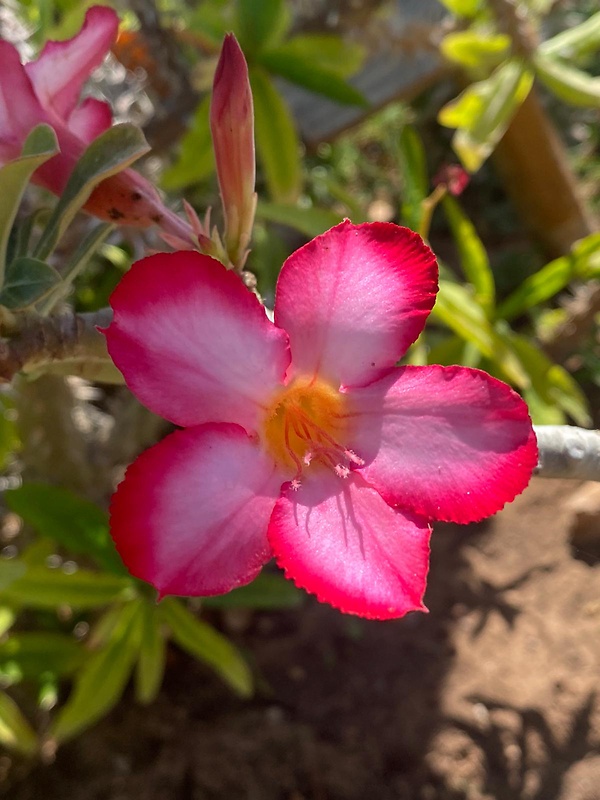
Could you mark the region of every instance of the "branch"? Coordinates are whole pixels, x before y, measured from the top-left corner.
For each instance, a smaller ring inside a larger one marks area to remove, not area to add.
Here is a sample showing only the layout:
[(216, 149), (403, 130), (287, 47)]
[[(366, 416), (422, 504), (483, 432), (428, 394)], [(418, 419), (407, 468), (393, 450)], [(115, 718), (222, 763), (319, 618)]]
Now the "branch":
[(97, 330), (97, 326), (106, 327), (112, 319), (112, 309), (106, 308), (95, 312), (79, 314), (70, 311), (44, 318), (36, 314), (19, 316), (4, 326), (4, 338), (0, 339), (0, 382), (10, 382), (18, 372), (31, 373), (37, 372), (78, 375), (85, 378), (113, 383), (123, 383), (122, 376), (114, 366), (107, 352), (104, 336)]
[(564, 478), (600, 481), (600, 430), (587, 430), (571, 426), (559, 426), (545, 425), (534, 427), (538, 442), (539, 454), (539, 462), (535, 472), (537, 476), (545, 478)]

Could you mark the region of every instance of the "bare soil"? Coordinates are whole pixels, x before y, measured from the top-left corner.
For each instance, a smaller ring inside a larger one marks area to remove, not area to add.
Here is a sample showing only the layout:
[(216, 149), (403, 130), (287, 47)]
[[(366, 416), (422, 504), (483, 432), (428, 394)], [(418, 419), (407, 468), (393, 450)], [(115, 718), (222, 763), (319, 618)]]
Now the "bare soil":
[(252, 701), (237, 700), (209, 671), (174, 648), (170, 652), (166, 682), (158, 699), (149, 709), (136, 706), (129, 694), (112, 715), (59, 752), (54, 764), (26, 770), (3, 794), (15, 800), (338, 800), (600, 800), (600, 564), (589, 552), (573, 549), (570, 539), (574, 513), (567, 504), (578, 484), (536, 480), (518, 500), (486, 524), (466, 527), (439, 526), (434, 536), (432, 567), (426, 602), (431, 612), (384, 624), (347, 617), (309, 598), (299, 611), (217, 617), (248, 656), (257, 674), (258, 692)]

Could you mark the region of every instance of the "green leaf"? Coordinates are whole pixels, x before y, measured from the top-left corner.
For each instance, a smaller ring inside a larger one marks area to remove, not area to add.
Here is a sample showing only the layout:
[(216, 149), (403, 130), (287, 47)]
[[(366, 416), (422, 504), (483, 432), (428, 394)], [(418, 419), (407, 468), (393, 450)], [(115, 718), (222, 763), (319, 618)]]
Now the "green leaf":
[(42, 374), (48, 374), (68, 376), (76, 376), (92, 382), (99, 382), (114, 385), (124, 385), (125, 381), (122, 375), (108, 355), (87, 354), (70, 358), (64, 358), (59, 361), (53, 360), (45, 362), (37, 361), (29, 368), (22, 371), (32, 379)]
[(72, 737), (91, 725), (111, 710), (120, 698), (130, 675), (139, 645), (139, 624), (140, 602), (129, 603), (123, 607), (117, 624), (107, 645), (91, 655), (77, 676), (74, 688), (66, 704), (60, 711), (48, 734), (60, 743)]
[(252, 694), (252, 675), (246, 662), (236, 648), (222, 635), (210, 626), (198, 619), (179, 601), (173, 598), (165, 598), (159, 606), (159, 614), (171, 630), (174, 641), (191, 655), (209, 665), (241, 696), (247, 697)]
[(315, 207), (303, 208), (296, 205), (289, 205), (281, 203), (271, 203), (259, 201), (257, 205), (257, 218), (288, 226), (302, 233), (310, 238), (314, 238), (340, 222), (340, 216), (329, 210)]
[(25, 256), (16, 259), (9, 264), (6, 273), (5, 282), (0, 295), (0, 304), (10, 309), (23, 309), (33, 305), (47, 295), (61, 280), (60, 274), (51, 266), (44, 261)]
[(7, 589), (15, 582), (21, 578), (27, 572), (27, 566), (21, 559), (8, 559), (0, 557), (0, 593), (4, 592)]
[(482, 3), (482, 0), (440, 0), (441, 3), (450, 11), (457, 16), (470, 17), (468, 18), (475, 16), (481, 7)]
[(356, 73), (363, 65), (367, 52), (367, 48), (357, 42), (349, 42), (336, 35), (314, 33), (316, 34), (303, 34), (295, 36), (278, 47), (275, 52), (294, 56), (305, 62), (334, 73), (341, 78), (347, 78)]
[(269, 191), (273, 199), (281, 203), (293, 203), (299, 195), (301, 184), (301, 172), (299, 142), (293, 119), (283, 99), (264, 70), (260, 68), (250, 68), (250, 77), (254, 101), (256, 142), (258, 153), (264, 172)]
[(14, 701), (5, 692), (0, 692), (0, 743), (9, 749), (17, 751), (29, 756), (34, 755), (38, 748), (37, 736)]
[(488, 35), (471, 30), (448, 33), (441, 42), (440, 51), (445, 58), (470, 70), (490, 70), (496, 67), (503, 61), (510, 51), (511, 39), (507, 34)]
[(86, 202), (94, 188), (101, 182), (128, 167), (150, 149), (141, 130), (132, 124), (125, 123), (114, 126), (105, 131), (90, 144), (77, 163), (37, 245), (34, 256), (42, 260), (48, 257), (77, 213)]
[[(444, 337), (441, 341), (430, 347), (427, 356), (427, 363), (432, 364), (451, 365), (458, 364), (468, 366), (476, 366), (475, 364), (467, 363), (466, 352), (468, 345), (463, 338), (457, 335), (450, 335)], [(476, 352), (480, 361), (481, 355), (477, 349)]]
[(537, 54), (533, 60), (537, 75), (550, 91), (568, 104), (586, 107), (600, 107), (600, 77), (594, 77), (582, 71), (571, 66), (561, 59)]
[(485, 310), (487, 315), (491, 317), (495, 302), (495, 284), (486, 250), (477, 233), (472, 223), (462, 210), (458, 202), (453, 197), (446, 195), (442, 202), (458, 251), (461, 268), (467, 280), (473, 287), (475, 291), (475, 300)]
[(110, 536), (108, 515), (99, 507), (64, 488), (45, 484), (27, 483), (18, 488), (6, 492), (4, 496), (8, 507), (41, 534), (50, 538), (67, 549), (70, 553), (90, 555), (98, 565), (111, 572), (121, 575), (128, 574)]
[(471, 343), (486, 357), (493, 361), (502, 377), (518, 386), (523, 387), (528, 385), (528, 378), (519, 360), (511, 349), (493, 327), (484, 310), (474, 299), (466, 287), (440, 279), (440, 287), (431, 317), (442, 322), (467, 342)]
[(82, 610), (100, 607), (114, 602), (134, 598), (136, 593), (132, 581), (126, 578), (106, 573), (96, 573), (81, 569), (69, 574), (58, 568), (53, 569), (43, 566), (26, 567), (22, 575), (5, 583), (4, 567), (9, 563), (14, 567), (23, 566), (22, 562), (15, 559), (9, 562), (0, 562), (0, 602), (38, 609), (55, 609), (61, 606), (68, 606)]
[(511, 320), (528, 310), (545, 302), (563, 289), (575, 278), (586, 279), (595, 277), (595, 270), (600, 268), (598, 257), (600, 253), (600, 234), (591, 234), (575, 244), (570, 254), (561, 257), (550, 262), (533, 275), (527, 278), (523, 282), (500, 306), (497, 311), (497, 317), (506, 320)]
[(237, 22), (236, 31), (239, 35), (240, 44), (243, 50), (249, 54), (255, 54), (265, 48), (279, 43), (285, 35), (291, 22), (291, 14), (284, 0), (242, 0), (237, 0)]
[(70, 675), (84, 662), (85, 650), (73, 637), (58, 633), (42, 632), (25, 632), (11, 635), (7, 640), (0, 643), (0, 679), (6, 685), (20, 679), (31, 679), (38, 680), (47, 672), (59, 676)]
[(14, 611), (8, 607), (0, 607), (0, 637), (3, 637), (10, 629), (16, 620), (16, 616)]
[(270, 72), (278, 75), (295, 84), (342, 104), (353, 105), (368, 107), (368, 103), (364, 95), (343, 79), (334, 71), (310, 62), (303, 57), (288, 52), (283, 48), (263, 52), (259, 57), (259, 63)]
[(102, 223), (94, 227), (84, 238), (68, 261), (65, 268), (60, 277), (60, 284), (51, 291), (50, 296), (45, 299), (41, 311), (43, 315), (48, 314), (60, 300), (66, 298), (76, 277), (83, 271), (93, 256), (116, 226), (111, 223)]
[(163, 173), (161, 184), (167, 190), (178, 190), (203, 181), (215, 172), (215, 161), (210, 128), (209, 115), (211, 96), (207, 93), (198, 105), (194, 114), (191, 125), (182, 138), (179, 154), (172, 166)]
[[(561, 366), (552, 362), (544, 353), (524, 337), (508, 329), (504, 334), (506, 340), (514, 350), (529, 378), (532, 392), (548, 407), (555, 406), (569, 415), (577, 424), (585, 427), (589, 425), (591, 421), (588, 404), (585, 395), (573, 377)], [(543, 424), (543, 418), (538, 421)]]
[(32, 130), (25, 141), (20, 157), (5, 164), (0, 170), (0, 185), (2, 189), (0, 196), (0, 288), (3, 284), (7, 249), (10, 233), (25, 189), (35, 170), (59, 152), (56, 136), (50, 125), (40, 124)]
[(226, 594), (222, 595), (204, 598), (202, 602), (203, 607), (218, 608), (238, 608), (271, 609), (294, 608), (300, 606), (303, 600), (303, 596), (293, 584), (281, 575), (262, 573), (252, 583), (233, 590)]
[(596, 52), (600, 45), (600, 11), (576, 27), (563, 31), (549, 40), (542, 43), (537, 52), (544, 56), (561, 56), (570, 60), (586, 54)]
[(20, 446), (20, 442), (17, 423), (15, 418), (14, 403), (10, 398), (0, 393), (0, 471), (6, 468), (9, 463)]
[(490, 78), (473, 84), (441, 110), (438, 117), (440, 124), (458, 129), (453, 139), (453, 147), (467, 170), (471, 172), (477, 171), (493, 150), (507, 129), (515, 113), (530, 91), (533, 81), (533, 72), (517, 59), (511, 59), (497, 69)]
[(143, 704), (149, 704), (156, 698), (162, 683), (164, 672), (166, 652), (166, 640), (161, 630), (160, 618), (156, 604), (151, 605), (148, 601), (141, 604), (142, 622), (142, 629), (140, 647), (135, 676), (135, 688), (137, 701)]
[(402, 201), (401, 214), (403, 223), (413, 230), (420, 231), (423, 217), (423, 203), (429, 192), (429, 182), (425, 151), (420, 137), (415, 128), (405, 124), (399, 138), (399, 166), (402, 183)]

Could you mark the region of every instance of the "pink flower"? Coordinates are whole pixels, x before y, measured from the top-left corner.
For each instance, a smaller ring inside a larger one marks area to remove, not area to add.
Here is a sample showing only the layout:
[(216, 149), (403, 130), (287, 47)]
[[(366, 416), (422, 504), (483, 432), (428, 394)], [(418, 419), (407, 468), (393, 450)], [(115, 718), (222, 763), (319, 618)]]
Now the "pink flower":
[(140, 456), (128, 470), (111, 503), (112, 531), (118, 550), (133, 574), (153, 584), (161, 594), (206, 595), (222, 593), (252, 580), (272, 555), (295, 583), (343, 611), (373, 618), (393, 618), (421, 608), (428, 566), (430, 519), (471, 522), (496, 512), (526, 486), (537, 460), (536, 442), (525, 404), (509, 387), (480, 371), (461, 367), (395, 367), (396, 362), (421, 332), (438, 290), (436, 258), (416, 233), (389, 223), (352, 224), (346, 220), (292, 254), (282, 268), (277, 287), (274, 325), (257, 299), (235, 275), (207, 256), (189, 252), (155, 255), (135, 264), (112, 295), (114, 320), (106, 331), (108, 349), (131, 389), (148, 408), (183, 427)]
[[(35, 172), (34, 181), (57, 195), (62, 193), (75, 164), (89, 144), (112, 124), (111, 108), (106, 103), (90, 97), (78, 103), (82, 87), (92, 71), (100, 64), (116, 38), (119, 20), (113, 9), (96, 5), (88, 10), (81, 31), (69, 41), (47, 42), (37, 60), (22, 66), (17, 49), (7, 42), (0, 40), (0, 164), (18, 157), (28, 133), (39, 123), (48, 123), (55, 131), (61, 151)], [(154, 186), (134, 170), (128, 169), (100, 183), (84, 206), (86, 210), (99, 218), (138, 227), (146, 227), (156, 224), (173, 235), (190, 238), (190, 227), (164, 206)]]

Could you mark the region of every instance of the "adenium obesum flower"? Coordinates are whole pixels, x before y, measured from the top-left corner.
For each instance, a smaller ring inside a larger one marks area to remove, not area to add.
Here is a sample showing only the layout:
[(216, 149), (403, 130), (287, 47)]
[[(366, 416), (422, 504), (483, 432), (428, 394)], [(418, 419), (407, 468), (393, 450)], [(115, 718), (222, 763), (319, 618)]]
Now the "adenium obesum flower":
[[(78, 101), (84, 84), (92, 71), (101, 63), (117, 36), (118, 18), (113, 9), (96, 5), (88, 10), (81, 31), (70, 40), (58, 42), (49, 41), (36, 60), (22, 66), (17, 49), (8, 42), (0, 41), (0, 165), (18, 157), (27, 136), (37, 124), (46, 123), (54, 128), (61, 152), (36, 170), (32, 180), (57, 195), (62, 194), (73, 168), (87, 146), (112, 124), (112, 114), (109, 104), (93, 98)], [(102, 182), (93, 192), (85, 205), (85, 210), (102, 219), (138, 227), (157, 225), (167, 232), (189, 240), (192, 234), (189, 225), (164, 206), (155, 187), (134, 170), (127, 169)]]
[(114, 320), (105, 332), (109, 351), (131, 390), (148, 408), (183, 427), (144, 453), (130, 466), (111, 503), (111, 526), (117, 548), (132, 573), (156, 586), (160, 595), (209, 595), (222, 593), (252, 580), (272, 555), (295, 583), (342, 610), (370, 618), (393, 618), (423, 607), (431, 520), (475, 521), (496, 512), (526, 486), (537, 460), (536, 442), (525, 404), (508, 386), (478, 370), (455, 366), (397, 367), (396, 362), (421, 332), (438, 290), (436, 258), (416, 233), (389, 223), (352, 224), (346, 220), (292, 254), (284, 264), (277, 285), (274, 324), (269, 321), (259, 301), (234, 274), (209, 257), (191, 252), (154, 255), (135, 264), (111, 296)]

